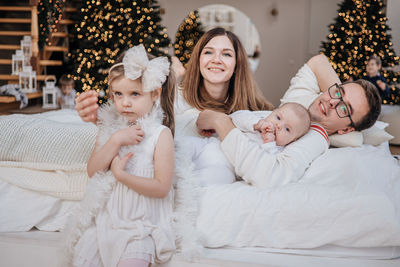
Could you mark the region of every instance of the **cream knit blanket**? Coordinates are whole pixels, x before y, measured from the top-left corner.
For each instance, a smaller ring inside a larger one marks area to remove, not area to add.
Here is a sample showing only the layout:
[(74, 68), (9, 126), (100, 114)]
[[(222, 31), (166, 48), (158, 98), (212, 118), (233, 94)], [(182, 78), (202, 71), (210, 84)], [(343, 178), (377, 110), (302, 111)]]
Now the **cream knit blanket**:
[[(54, 196), (63, 199), (77, 200), (82, 198), (86, 189), (87, 178), (86, 169), (86, 163), (94, 146), (97, 130), (95, 126), (90, 124), (78, 123), (71, 119), (72, 122), (59, 122), (48, 119), (44, 116), (20, 115), (10, 115), (8, 116), (0, 116), (0, 179), (23, 188)], [(78, 116), (74, 113), (71, 113), (67, 116)]]

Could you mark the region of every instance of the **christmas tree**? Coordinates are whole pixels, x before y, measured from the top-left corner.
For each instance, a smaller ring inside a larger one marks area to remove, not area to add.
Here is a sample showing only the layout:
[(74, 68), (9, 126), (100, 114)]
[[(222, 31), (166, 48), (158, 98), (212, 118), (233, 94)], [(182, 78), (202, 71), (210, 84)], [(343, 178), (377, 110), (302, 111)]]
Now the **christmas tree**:
[(383, 0), (344, 0), (339, 6), (338, 15), (333, 24), (329, 25), (330, 33), (327, 37), (328, 41), (322, 43), (322, 51), (330, 60), (340, 79), (344, 81), (350, 78), (357, 79), (366, 75), (366, 71), (365, 67), (369, 57), (375, 54), (381, 58), (382, 62), (382, 67), (381, 74), (386, 78), (391, 89), (391, 94), (389, 98), (383, 100), (383, 104), (400, 104), (400, 89), (394, 85), (399, 83), (400, 76), (400, 72), (394, 72), (393, 67), (399, 64), (399, 58), (395, 53), (391, 43), (390, 27), (386, 24), (387, 18), (383, 11), (385, 6)]
[(102, 103), (106, 98), (108, 92), (107, 85), (107, 76), (108, 70), (116, 61), (123, 51), (131, 47), (142, 43), (150, 54), (158, 56), (167, 54), (170, 41), (166, 33), (166, 28), (161, 25), (160, 8), (157, 4), (157, 0), (109, 0), (105, 1), (93, 0), (87, 0), (80, 9), (80, 21), (76, 26), (72, 33), (76, 37), (70, 56), (70, 68), (73, 77), (82, 91), (91, 90), (95, 90), (100, 93), (101, 98), (99, 102)]
[(38, 0), (38, 14), (39, 34), (39, 38), (38, 45), (41, 50), (46, 45), (51, 45), (49, 38), (50, 34), (56, 32), (57, 30), (56, 26), (62, 17), (63, 9), (65, 5), (65, 0)]
[(176, 40), (174, 44), (175, 54), (184, 65), (189, 61), (192, 52), (195, 45), (199, 39), (204, 33), (197, 10), (196, 10), (189, 13), (189, 14), (180, 25), (178, 31), (176, 35)]

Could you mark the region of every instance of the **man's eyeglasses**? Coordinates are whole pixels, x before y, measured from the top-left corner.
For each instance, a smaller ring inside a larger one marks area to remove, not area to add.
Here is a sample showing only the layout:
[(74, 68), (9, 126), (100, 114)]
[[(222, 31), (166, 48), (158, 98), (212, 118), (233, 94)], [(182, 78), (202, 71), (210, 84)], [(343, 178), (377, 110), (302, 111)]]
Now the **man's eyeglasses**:
[(344, 90), (342, 86), (336, 83), (334, 84), (328, 88), (328, 92), (331, 98), (334, 99), (339, 99), (340, 101), (335, 107), (335, 109), (337, 113), (340, 118), (344, 118), (348, 117), (350, 120), (350, 126), (355, 127), (355, 125), (350, 115), (350, 110), (346, 104), (343, 99)]

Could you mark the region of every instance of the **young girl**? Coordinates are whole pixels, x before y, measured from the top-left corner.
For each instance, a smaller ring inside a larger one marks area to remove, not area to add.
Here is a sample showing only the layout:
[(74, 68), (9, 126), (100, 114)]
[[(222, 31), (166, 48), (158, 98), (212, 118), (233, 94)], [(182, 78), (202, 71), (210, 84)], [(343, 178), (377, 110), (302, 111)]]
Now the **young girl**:
[(153, 262), (165, 262), (171, 257), (175, 248), (170, 223), (172, 211), (173, 195), (171, 188), (174, 166), (174, 146), (172, 133), (168, 127), (173, 128), (173, 99), (172, 88), (168, 88), (162, 92), (162, 86), (169, 72), (169, 63), (166, 57), (159, 57), (149, 61), (143, 45), (128, 49), (122, 62), (115, 65), (109, 70), (109, 84), (111, 99), (108, 104), (100, 108), (98, 115), (99, 121), (99, 131), (95, 147), (87, 165), (90, 180), (87, 194), (82, 202), (80, 211), (76, 216), (78, 221), (70, 238), (70, 246), (74, 255), (73, 266), (116, 266), (120, 267), (131, 266), (147, 266)]

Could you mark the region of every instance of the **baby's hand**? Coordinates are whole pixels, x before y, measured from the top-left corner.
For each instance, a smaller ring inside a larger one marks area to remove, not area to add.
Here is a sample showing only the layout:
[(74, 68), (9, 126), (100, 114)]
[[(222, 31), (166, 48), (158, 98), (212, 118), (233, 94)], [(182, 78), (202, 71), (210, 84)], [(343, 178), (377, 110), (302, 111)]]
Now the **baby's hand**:
[(253, 126), (254, 128), (254, 130), (256, 130), (260, 132), (264, 143), (270, 142), (275, 140), (275, 128), (272, 122), (267, 121), (266, 119), (263, 119), (259, 121)]
[(264, 145), (266, 143), (267, 143), (275, 141), (275, 134), (272, 132), (264, 132), (266, 133), (261, 133), (261, 136), (263, 140)]
[(129, 152), (131, 153), (128, 153), (121, 158), (117, 154), (112, 161), (111, 164), (110, 168), (116, 179), (120, 181), (122, 175), (121, 175), (125, 170), (127, 163), (129, 160), (133, 155), (133, 153)]
[(138, 144), (142, 141), (144, 136), (144, 132), (143, 131), (139, 125), (134, 125), (132, 126), (127, 128), (116, 132), (114, 135), (115, 140), (122, 146), (134, 145)]

